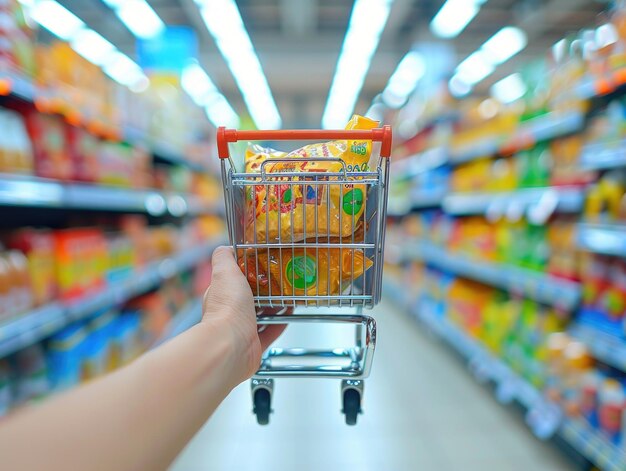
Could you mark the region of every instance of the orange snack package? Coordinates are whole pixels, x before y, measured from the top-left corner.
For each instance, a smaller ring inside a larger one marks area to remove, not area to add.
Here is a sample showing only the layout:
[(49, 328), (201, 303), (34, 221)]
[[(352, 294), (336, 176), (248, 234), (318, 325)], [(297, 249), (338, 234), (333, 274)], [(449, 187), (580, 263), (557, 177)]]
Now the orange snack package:
[(373, 265), (372, 261), (365, 257), (363, 251), (357, 249), (319, 248), (297, 249), (270, 249), (269, 253), (265, 250), (259, 250), (257, 257), (252, 249), (244, 254), (242, 249), (238, 254), (238, 262), (243, 272), (248, 274), (247, 278), (254, 294), (261, 296), (333, 296), (340, 295), (352, 282), (360, 277)]

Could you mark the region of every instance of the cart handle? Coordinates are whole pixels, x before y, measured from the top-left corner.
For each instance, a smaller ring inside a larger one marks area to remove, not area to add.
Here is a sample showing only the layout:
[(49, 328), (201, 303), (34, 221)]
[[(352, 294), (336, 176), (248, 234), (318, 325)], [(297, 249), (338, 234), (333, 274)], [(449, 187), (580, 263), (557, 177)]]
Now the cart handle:
[(391, 154), (392, 138), (392, 129), (390, 125), (386, 125), (381, 128), (377, 128), (369, 130), (248, 130), (244, 131), (219, 127), (217, 131), (217, 136), (218, 158), (225, 159), (230, 157), (228, 144), (244, 140), (254, 141), (261, 140), (315, 140), (358, 139), (368, 140), (382, 143), (381, 147), (380, 156), (385, 158), (389, 158)]

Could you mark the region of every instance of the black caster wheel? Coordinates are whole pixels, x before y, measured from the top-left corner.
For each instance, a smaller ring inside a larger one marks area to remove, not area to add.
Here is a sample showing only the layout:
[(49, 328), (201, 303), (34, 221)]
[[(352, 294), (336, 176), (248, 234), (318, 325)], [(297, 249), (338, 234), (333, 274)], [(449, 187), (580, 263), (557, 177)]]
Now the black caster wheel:
[(346, 424), (351, 426), (356, 425), (358, 415), (362, 412), (361, 407), (361, 395), (359, 391), (355, 389), (349, 388), (343, 391), (343, 411), (342, 411), (345, 415)]
[(258, 425), (269, 425), (269, 418), (271, 411), (271, 395), (269, 390), (264, 388), (260, 388), (254, 391), (253, 399), (254, 407), (253, 411), (257, 418)]

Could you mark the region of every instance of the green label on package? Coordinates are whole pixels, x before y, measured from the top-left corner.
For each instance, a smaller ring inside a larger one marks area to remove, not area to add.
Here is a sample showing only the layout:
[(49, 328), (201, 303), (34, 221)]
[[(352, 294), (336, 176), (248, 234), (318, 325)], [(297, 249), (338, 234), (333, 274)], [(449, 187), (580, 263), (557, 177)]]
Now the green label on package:
[(316, 263), (314, 259), (308, 255), (306, 256), (297, 256), (288, 261), (285, 271), (286, 278), (288, 283), (297, 289), (306, 289), (312, 286), (316, 280)]
[(360, 188), (355, 188), (346, 193), (343, 198), (343, 208), (344, 212), (350, 215), (355, 215), (359, 213), (363, 205), (363, 192)]

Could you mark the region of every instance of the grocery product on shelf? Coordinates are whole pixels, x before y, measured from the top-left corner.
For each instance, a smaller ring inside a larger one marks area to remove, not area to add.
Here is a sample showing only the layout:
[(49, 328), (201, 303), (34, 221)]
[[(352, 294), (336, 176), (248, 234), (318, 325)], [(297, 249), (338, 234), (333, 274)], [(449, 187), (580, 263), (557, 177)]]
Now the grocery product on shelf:
[(176, 321), (178, 315), (185, 316), (193, 315), (195, 320), (200, 318), (200, 303), (199, 298), (206, 287), (207, 273), (210, 279), (211, 266), (209, 262), (203, 262), (189, 275), (181, 275), (168, 281), (163, 289), (137, 298), (119, 308), (97, 312), (85, 320), (73, 322), (44, 341), (19, 351), (6, 361), (0, 362), (0, 417), (12, 409), (91, 380), (131, 362), (165, 336), (172, 323)]
[(4, 72), (18, 72), (29, 76), (33, 76), (35, 64), (34, 33), (27, 24), (25, 18), (24, 13), (20, 4), (17, 0), (3, 0), (0, 4), (0, 33), (3, 39), (0, 49), (0, 70)]

